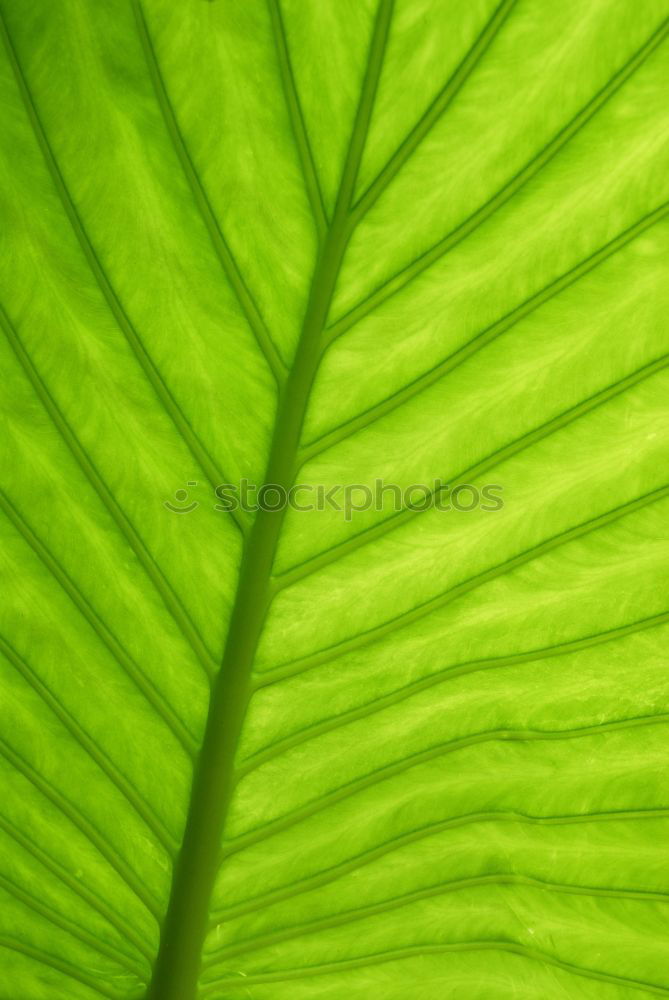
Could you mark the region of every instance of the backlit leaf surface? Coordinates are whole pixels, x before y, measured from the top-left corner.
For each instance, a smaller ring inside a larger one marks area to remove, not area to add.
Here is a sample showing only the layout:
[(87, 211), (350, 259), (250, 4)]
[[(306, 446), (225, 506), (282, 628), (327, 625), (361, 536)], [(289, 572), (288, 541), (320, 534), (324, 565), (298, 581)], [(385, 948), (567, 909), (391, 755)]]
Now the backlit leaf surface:
[[(669, 134), (666, 0), (116, 0), (2, 0), (0, 168), (4, 250), (0, 266), (2, 414), (0, 949), (0, 1000), (333, 1000), (623, 998), (669, 994), (667, 722), (669, 718), (666, 482)], [(502, 489), (500, 510), (381, 509), (227, 513), (216, 509), (215, 486), (242, 480), (281, 484), (459, 484)]]

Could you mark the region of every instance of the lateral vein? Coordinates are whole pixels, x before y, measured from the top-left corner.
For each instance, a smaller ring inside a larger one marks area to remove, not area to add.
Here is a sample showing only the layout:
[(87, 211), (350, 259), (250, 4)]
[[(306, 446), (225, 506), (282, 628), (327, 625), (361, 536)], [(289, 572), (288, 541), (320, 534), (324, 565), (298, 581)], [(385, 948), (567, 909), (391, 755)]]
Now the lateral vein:
[(40, 774), (15, 750), (4, 739), (0, 739), (0, 755), (58, 810), (89, 842), (143, 905), (157, 922), (160, 918), (159, 902), (146, 889), (137, 875), (119, 854), (116, 849), (84, 815), (47, 779)]
[(419, 958), (432, 954), (442, 954), (472, 951), (495, 951), (508, 952), (547, 965), (552, 966), (581, 977), (663, 996), (669, 995), (669, 989), (632, 978), (623, 977), (589, 969), (560, 959), (538, 950), (507, 941), (478, 941), (464, 943), (431, 945), (427, 944), (395, 949), (380, 954), (297, 969), (288, 969), (276, 972), (251, 974), (242, 978), (221, 978), (209, 984), (202, 992), (202, 996), (213, 996), (222, 985), (227, 989), (235, 987), (244, 989), (251, 985), (264, 983), (293, 981), (320, 975), (324, 975), (349, 969), (362, 968), (415, 957)]
[(637, 52), (585, 106), (516, 174), (491, 198), (447, 235), (394, 275), (387, 279), (358, 304), (331, 324), (328, 329), (328, 344), (335, 340), (388, 299), (396, 294), (484, 223), (546, 165), (593, 117), (633, 74), (664, 40), (669, 30), (669, 19), (667, 17), (649, 39)]
[(57, 560), (28, 525), (5, 494), (0, 490), (0, 507), (18, 532), (58, 583), (110, 653), (119, 666), (169, 729), (191, 759), (195, 752), (195, 740), (163, 696), (106, 625)]
[(195, 626), (189, 614), (132, 523), (112, 493), (48, 389), (4, 309), (0, 304), (0, 324), (11, 347), (29, 382), (74, 459), (102, 503), (110, 514), (121, 534), (134, 553), (168, 611), (186, 639), (209, 679), (215, 671), (216, 661)]
[(197, 207), (207, 230), (214, 250), (259, 347), (276, 382), (280, 386), (285, 379), (286, 367), (244, 280), (212, 209), (209, 199), (184, 140), (159, 66), (140, 0), (131, 0), (136, 17), (138, 32), (150, 76), (167, 131)]
[(341, 926), (347, 926), (354, 922), (402, 908), (412, 903), (458, 891), (481, 887), (517, 886), (569, 895), (669, 904), (669, 893), (606, 887), (586, 886), (549, 882), (520, 874), (499, 872), (492, 874), (459, 879), (404, 894), (379, 903), (350, 909), (329, 917), (293, 925), (281, 931), (263, 934), (217, 949), (208, 960), (205, 967), (210, 969), (223, 960), (243, 954), (257, 951), (267, 946)]
[(83, 728), (78, 721), (64, 706), (35, 672), (4, 638), (0, 635), (0, 651), (8, 661), (66, 729), (86, 755), (91, 759), (126, 800), (166, 852), (171, 858), (176, 850), (175, 841), (158, 818), (152, 808), (139, 794), (107, 755), (95, 742)]
[(305, 184), (319, 241), (323, 241), (328, 228), (328, 223), (320, 185), (293, 72), (281, 9), (279, 0), (267, 0), (271, 20), (278, 63), (288, 112), (299, 156)]
[[(147, 379), (179, 435), (213, 487), (227, 481), (227, 477), (219, 470), (193, 430), (144, 345), (111, 284), (74, 204), (39, 115), (1, 11), (0, 12), (0, 30), (19, 91), (23, 100), (29, 122), (55, 188), (87, 263), (116, 322)], [(242, 535), (246, 532), (246, 523), (237, 512), (230, 512)]]
[[(665, 354), (612, 384), (509, 443), (497, 448), (473, 465), (449, 478), (452, 483), (480, 476), (600, 407), (610, 400), (665, 369), (669, 364), (669, 354)], [(426, 511), (422, 508), (409, 506), (374, 525), (273, 577), (273, 592), (277, 593), (331, 565), (399, 528)], [(440, 490), (435, 490), (428, 496), (435, 497)]]
[(313, 668), (361, 647), (377, 641), (443, 607), (474, 589), (502, 576), (556, 548), (582, 537), (639, 509), (661, 500), (669, 495), (669, 486), (665, 486), (556, 535), (495, 566), (476, 575), (406, 612), (400, 614), (388, 621), (309, 655), (289, 662), (274, 669), (256, 674), (255, 688), (263, 687)]
[(393, 412), (451, 372), (499, 337), (515, 327), (518, 323), (582, 278), (662, 219), (669, 213), (669, 202), (666, 202), (550, 283), (471, 339), (438, 364), (375, 405), (329, 431), (302, 448), (299, 458), (302, 464), (365, 429), (377, 421)]
[(381, 857), (422, 840), (449, 830), (484, 823), (507, 822), (530, 826), (557, 826), (593, 823), (663, 819), (669, 819), (669, 808), (640, 810), (624, 810), (605, 812), (589, 812), (558, 816), (534, 816), (511, 811), (500, 811), (471, 813), (438, 821), (397, 836), (348, 859), (326, 868), (315, 874), (257, 896), (243, 904), (232, 906), (216, 913), (215, 920), (233, 919), (240, 915), (255, 912), (275, 903), (297, 896), (330, 883), (365, 866)]
[(13, 951), (30, 959), (34, 962), (56, 971), (70, 979), (87, 986), (102, 996), (115, 1000), (123, 1000), (121, 994), (106, 987), (102, 978), (98, 979), (88, 975), (78, 967), (49, 954), (40, 949), (3, 934), (0, 938), (0, 947)]
[(468, 52), (420, 119), (398, 146), (389, 160), (353, 206), (352, 214), (356, 224), (360, 222), (364, 215), (368, 212), (446, 111), (475, 70), (494, 40), (515, 4), (518, 0), (501, 0), (496, 9)]
[(116, 930), (122, 940), (127, 940), (149, 964), (153, 961), (153, 955), (139, 934), (127, 922), (124, 914), (123, 918), (109, 907), (108, 903), (99, 896), (84, 883), (75, 878), (69, 871), (28, 836), (12, 824), (7, 818), (0, 815), (0, 829), (34, 859), (59, 882), (68, 888), (71, 892), (94, 910), (111, 926)]
[(666, 724), (669, 720), (669, 714), (659, 714), (639, 718), (622, 720), (574, 729), (553, 731), (498, 729), (480, 733), (450, 741), (377, 769), (287, 813), (229, 841), (226, 849), (235, 853), (248, 844), (257, 843), (278, 833), (292, 829), (305, 820), (321, 814), (332, 806), (396, 776), (421, 765), (470, 747), (490, 742), (526, 743), (560, 741), (583, 738), (612, 732), (629, 730), (641, 727)]
[(93, 950), (115, 961), (126, 971), (141, 978), (147, 974), (148, 966), (130, 961), (124, 953), (109, 945), (92, 934), (75, 922), (64, 916), (35, 896), (28, 892), (4, 875), (0, 873), (0, 887), (9, 895), (13, 897), (23, 905), (42, 917), (49, 923), (82, 942)]
[(594, 646), (618, 640), (635, 633), (669, 624), (669, 611), (600, 633), (563, 642), (555, 645), (504, 656), (475, 660), (448, 666), (408, 684), (372, 701), (297, 731), (248, 757), (237, 769), (237, 775), (241, 777), (295, 747), (359, 720), (374, 715), (406, 700), (425, 690), (448, 682), (453, 678), (485, 670), (499, 669), (566, 655), (588, 649)]

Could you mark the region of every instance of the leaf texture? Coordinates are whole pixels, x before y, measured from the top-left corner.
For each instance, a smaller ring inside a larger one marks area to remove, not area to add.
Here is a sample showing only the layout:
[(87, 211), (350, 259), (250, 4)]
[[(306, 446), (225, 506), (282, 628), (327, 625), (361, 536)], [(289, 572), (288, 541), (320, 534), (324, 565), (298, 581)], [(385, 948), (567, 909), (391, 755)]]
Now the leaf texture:
[[(665, 0), (335, 0), (57, 0), (2, 0), (0, 176), (5, 251), (0, 264), (0, 351), (2, 356), (1, 635), (0, 1000), (369, 1000), (587, 997), (602, 1000), (669, 994), (667, 947), (668, 729), (667, 460), (669, 169)], [(242, 481), (282, 485), (396, 484), (404, 499), (357, 511), (217, 510), (215, 487)], [(438, 481), (500, 491), (500, 510), (421, 509), (405, 490)]]

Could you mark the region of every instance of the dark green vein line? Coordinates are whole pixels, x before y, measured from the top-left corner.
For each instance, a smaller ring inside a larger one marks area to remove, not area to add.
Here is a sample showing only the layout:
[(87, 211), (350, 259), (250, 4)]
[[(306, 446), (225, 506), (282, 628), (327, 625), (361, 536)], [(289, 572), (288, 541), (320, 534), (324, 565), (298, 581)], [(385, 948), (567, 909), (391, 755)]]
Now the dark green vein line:
[(606, 103), (664, 40), (669, 30), (669, 19), (665, 19), (645, 44), (577, 114), (566, 126), (490, 199), (450, 233), (396, 274), (385, 281), (365, 299), (341, 317), (328, 328), (328, 344), (339, 337), (389, 298), (397, 293), (485, 222), (549, 162)]
[(140, 978), (144, 977), (147, 972), (147, 966), (134, 961), (129, 961), (126, 955), (54, 909), (33, 895), (4, 875), (0, 873), (0, 888), (27, 908), (40, 916), (53, 926), (58, 928), (89, 947), (96, 952), (118, 963), (126, 971)]
[(305, 185), (314, 219), (317, 234), (320, 241), (324, 239), (328, 225), (322, 194), (294, 77), (279, 0), (267, 0), (268, 4), (280, 73), (288, 112), (301, 164)]
[(255, 684), (257, 688), (272, 684), (339, 657), (359, 648), (375, 642), (438, 610), (484, 584), (512, 572), (517, 568), (546, 554), (554, 549), (591, 533), (669, 495), (669, 486), (665, 486), (552, 537), (497, 565), (470, 578), (429, 600), (379, 625), (313, 653), (257, 675)]
[(623, 720), (577, 729), (556, 731), (524, 730), (492, 730), (457, 739), (411, 756), (402, 761), (391, 763), (330, 792), (324, 794), (314, 800), (227, 842), (230, 853), (242, 850), (245, 845), (257, 842), (294, 827), (305, 820), (322, 813), (332, 806), (409, 770), (447, 755), (473, 746), (495, 741), (524, 743), (557, 742), (656, 725), (665, 724), (669, 721), (669, 715), (656, 715)]
[[(88, 265), (117, 324), (156, 395), (181, 438), (213, 487), (228, 481), (227, 477), (219, 470), (196, 435), (158, 370), (123, 307), (107, 276), (96, 251), (87, 234), (64, 179), (39, 115), (1, 11), (0, 12), (0, 30), (30, 124), (59, 198)], [(246, 532), (246, 523), (237, 512), (230, 512), (242, 534)]]
[[(148, 963), (152, 963), (154, 957), (146, 942), (142, 938), (127, 922), (127, 915), (120, 916), (109, 905), (106, 899), (102, 899), (83, 882), (78, 880), (71, 873), (20, 830), (11, 823), (7, 818), (0, 815), (0, 829), (43, 867), (58, 881), (64, 885), (76, 896), (89, 906), (117, 931), (122, 941), (128, 941)], [(127, 954), (127, 958), (135, 962), (136, 956)]]
[(388, 397), (355, 417), (337, 426), (302, 449), (299, 460), (301, 464), (366, 428), (376, 421), (393, 412), (414, 397), (424, 391), (463, 363), (553, 298), (575, 283), (663, 218), (669, 213), (669, 201), (662, 205), (516, 307), (477, 335), (441, 362)]
[(372, 183), (367, 188), (355, 204), (352, 211), (352, 219), (356, 226), (375, 203), (445, 112), (479, 64), (500, 30), (517, 0), (502, 0), (469, 51), (418, 122), (399, 145), (389, 160)]
[(6, 935), (0, 935), (0, 948), (13, 951), (26, 957), (37, 963), (61, 974), (72, 980), (87, 986), (102, 996), (107, 997), (111, 1000), (122, 1000), (121, 994), (107, 988), (104, 984), (104, 980), (88, 976), (83, 970), (73, 965), (30, 945), (26, 944)]
[[(234, 788), (234, 760), (251, 693), (252, 668), (270, 597), (270, 576), (286, 510), (260, 510), (257, 515), (245, 544), (221, 670), (213, 686), (202, 749), (195, 773), (182, 848), (175, 867), (170, 898), (148, 1000), (195, 1000), (211, 895), (218, 871), (221, 841)], [(380, 0), (370, 43), (367, 66), (344, 164), (333, 216), (315, 266), (310, 294), (292, 367), (282, 389), (264, 481), (288, 488), (292, 485), (296, 456), (312, 385), (321, 356), (321, 342), (343, 257), (350, 237), (349, 214), (358, 171), (366, 141), (393, 10), (393, 0)]]
[(0, 738), (0, 755), (64, 816), (97, 851), (100, 855), (156, 920), (160, 920), (160, 907), (158, 901), (146, 889), (138, 876), (94, 825), (47, 779), (41, 775), (15, 750), (5, 740)]
[[(669, 355), (664, 355), (607, 387), (511, 442), (496, 449), (470, 467), (448, 478), (449, 483), (465, 482), (478, 477), (590, 413), (622, 393), (669, 367)], [(276, 593), (334, 563), (402, 526), (425, 511), (417, 507), (408, 507), (370, 527), (274, 577), (273, 589)]]
[[(209, 200), (181, 133), (157, 59), (140, 0), (131, 0), (135, 14), (138, 31), (148, 70), (167, 131), (199, 212), (209, 235), (213, 248), (259, 347), (279, 387), (285, 379), (286, 368), (254, 300), (251, 295), (212, 209)], [(226, 481), (219, 478), (218, 483)]]
[(58, 583), (130, 680), (141, 693), (190, 757), (194, 757), (196, 745), (195, 740), (175, 713), (172, 708), (135, 661), (129, 655), (53, 555), (37, 537), (4, 493), (0, 490), (0, 507), (22, 537)]
[(333, 805), (418, 766), (463, 749), (489, 742), (523, 742), (527, 743), (572, 740), (610, 732), (631, 730), (640, 727), (669, 723), (669, 713), (619, 720), (578, 728), (552, 731), (500, 729), (487, 731), (455, 739), (381, 767), (334, 790), (252, 831), (254, 835), (263, 831), (269, 836), (276, 831), (290, 828), (305, 819), (318, 814)]
[(0, 635), (0, 651), (25, 681), (47, 706), (70, 734), (88, 757), (92, 760), (131, 806), (169, 856), (173, 856), (177, 845), (151, 807), (142, 798), (127, 779), (105, 753), (86, 732), (79, 723), (25, 661)]
[(549, 955), (541, 951), (507, 941), (478, 941), (465, 943), (432, 945), (428, 944), (395, 949), (380, 954), (297, 969), (290, 969), (274, 972), (253, 974), (233, 979), (222, 978), (206, 986), (201, 996), (210, 996), (222, 987), (244, 989), (257, 984), (291, 981), (397, 961), (434, 955), (463, 952), (498, 951), (510, 953), (546, 965), (551, 966), (580, 977), (663, 996), (669, 995), (669, 989), (641, 981), (585, 968)]
[(437, 835), (448, 830), (483, 823), (509, 822), (529, 826), (558, 826), (605, 822), (630, 821), (669, 818), (669, 808), (664, 809), (628, 810), (547, 817), (532, 816), (510, 811), (474, 813), (451, 818), (427, 825), (394, 838), (344, 861), (321, 870), (317, 874), (300, 879), (295, 882), (259, 895), (243, 903), (218, 911), (213, 922), (223, 922), (245, 914), (257, 912), (269, 906), (331, 883), (341, 877), (365, 866), (381, 857), (424, 839)]
[(329, 917), (294, 925), (279, 931), (262, 934), (217, 949), (205, 964), (205, 968), (212, 968), (223, 960), (279, 943), (341, 926), (346, 926), (356, 921), (402, 908), (416, 902), (468, 889), (482, 887), (516, 886), (568, 895), (669, 904), (669, 893), (626, 889), (617, 889), (548, 882), (514, 873), (497, 873), (455, 880), (415, 891), (378, 903), (347, 910)]
[(147, 548), (130, 520), (120, 506), (50, 393), (1, 304), (0, 306), (0, 325), (18, 361), (42, 404), (82, 472), (116, 524), (122, 536), (131, 548), (162, 600), (165, 607), (188, 642), (208, 677), (212, 676), (217, 666), (214, 656), (207, 647), (178, 596)]
[(511, 655), (471, 661), (450, 666), (413, 682), (382, 697), (310, 726), (278, 741), (248, 758), (237, 770), (237, 775), (241, 777), (267, 762), (297, 746), (354, 722), (378, 713), (404, 701), (425, 690), (448, 682), (454, 678), (485, 670), (500, 669), (556, 657), (560, 657), (624, 638), (635, 633), (669, 624), (669, 611), (661, 614), (604, 632), (554, 645)]

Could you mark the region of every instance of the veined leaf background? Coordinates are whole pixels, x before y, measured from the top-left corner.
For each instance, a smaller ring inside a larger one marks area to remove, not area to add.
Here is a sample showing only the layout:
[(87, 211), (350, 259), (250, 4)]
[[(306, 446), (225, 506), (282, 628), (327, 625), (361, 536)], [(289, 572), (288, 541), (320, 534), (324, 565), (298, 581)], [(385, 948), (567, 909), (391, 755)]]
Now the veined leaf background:
[[(394, 1000), (610, 999), (669, 994), (669, 884), (667, 496), (668, 2), (663, 0), (41, 0), (2, 0), (1, 147), (3, 254), (0, 266), (2, 407), (0, 1000)], [(495, 483), (504, 489), (501, 511), (400, 511), (227, 513), (215, 510), (214, 486), (246, 478), (257, 483)], [(187, 515), (166, 510), (164, 502), (200, 504)]]

